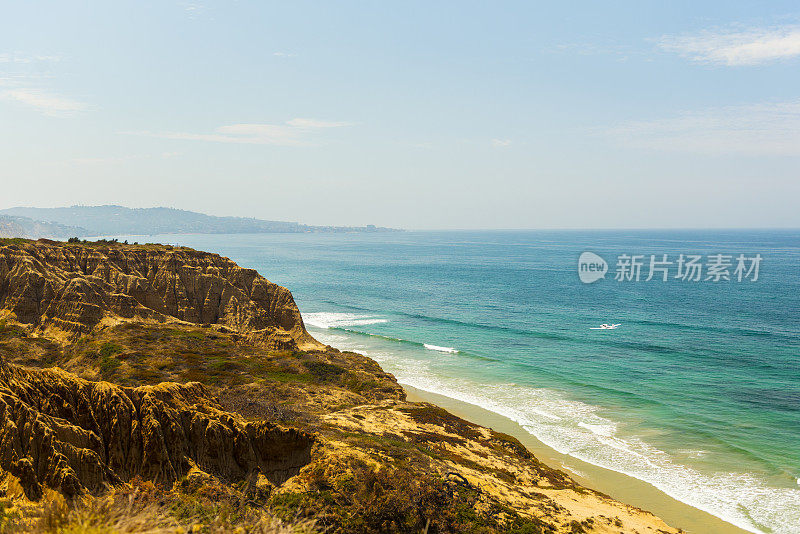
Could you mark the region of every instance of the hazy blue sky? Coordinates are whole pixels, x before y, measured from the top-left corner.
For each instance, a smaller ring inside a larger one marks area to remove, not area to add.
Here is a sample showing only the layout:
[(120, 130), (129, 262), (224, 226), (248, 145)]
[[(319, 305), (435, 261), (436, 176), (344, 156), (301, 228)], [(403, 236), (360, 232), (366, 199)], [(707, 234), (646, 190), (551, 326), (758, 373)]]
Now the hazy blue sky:
[(134, 207), (170, 206), (221, 215), (239, 215), (316, 224), (373, 224), (414, 228), (677, 227), (800, 226), (800, 5), (797, 1), (549, 2), (247, 2), (241, 1), (59, 2), (0, 1), (0, 207), (116, 203)]

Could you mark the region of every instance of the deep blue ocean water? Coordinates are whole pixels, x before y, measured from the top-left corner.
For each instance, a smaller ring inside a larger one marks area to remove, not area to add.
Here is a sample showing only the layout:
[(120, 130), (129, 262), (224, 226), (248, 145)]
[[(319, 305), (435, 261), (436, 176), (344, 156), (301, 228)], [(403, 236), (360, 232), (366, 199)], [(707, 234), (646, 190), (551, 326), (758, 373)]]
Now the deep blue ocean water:
[[(645, 480), (674, 497), (754, 532), (800, 533), (800, 231), (465, 231), (358, 234), (306, 234), (126, 236), (133, 241), (176, 243), (222, 254), (292, 291), (311, 333), (321, 341), (373, 357), (402, 383), (476, 404), (514, 419), (543, 442), (562, 453)], [(757, 280), (686, 281), (674, 278), (678, 267), (673, 263), (667, 283), (658, 275), (646, 283), (650, 255), (663, 256), (675, 262), (679, 255), (732, 255), (731, 276), (738, 256), (762, 256)], [(577, 275), (577, 259), (584, 250), (597, 253), (609, 263), (609, 274), (593, 284), (582, 284)], [(615, 265), (620, 254), (644, 255), (641, 281), (615, 281)], [(591, 330), (602, 323), (621, 323), (616, 330)]]

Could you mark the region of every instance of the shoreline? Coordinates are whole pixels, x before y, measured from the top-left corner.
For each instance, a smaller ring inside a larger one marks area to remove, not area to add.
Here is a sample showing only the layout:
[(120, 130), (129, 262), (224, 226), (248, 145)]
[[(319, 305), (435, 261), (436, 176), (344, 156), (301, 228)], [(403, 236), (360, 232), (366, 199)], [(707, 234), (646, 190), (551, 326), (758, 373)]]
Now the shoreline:
[(691, 534), (752, 534), (750, 532), (725, 521), (709, 513), (677, 500), (648, 483), (621, 473), (599, 467), (558, 452), (544, 444), (511, 419), (478, 406), (438, 394), (418, 389), (401, 382), (409, 401), (431, 403), (441, 407), (462, 418), (489, 428), (514, 436), (541, 461), (551, 467), (565, 471), (580, 484), (603, 493), (623, 503), (649, 511), (664, 520), (667, 524)]

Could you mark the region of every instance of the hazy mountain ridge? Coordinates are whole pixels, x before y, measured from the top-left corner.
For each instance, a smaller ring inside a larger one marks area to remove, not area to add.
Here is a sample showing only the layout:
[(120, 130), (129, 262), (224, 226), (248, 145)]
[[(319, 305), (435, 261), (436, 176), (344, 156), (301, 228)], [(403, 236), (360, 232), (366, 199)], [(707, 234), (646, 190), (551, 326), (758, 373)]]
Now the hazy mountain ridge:
[(78, 227), (64, 225), (58, 223), (41, 221), (22, 216), (6, 215), (0, 215), (0, 237), (44, 238), (62, 238), (86, 234), (86, 229)]
[(238, 217), (219, 217), (196, 212), (163, 207), (149, 208), (129, 208), (117, 205), (105, 205), (101, 206), (77, 206), (54, 208), (17, 207), (0, 210), (0, 215), (26, 218), (30, 223), (53, 224), (59, 227), (72, 227), (73, 231), (59, 234), (53, 232), (37, 234), (29, 231), (23, 235), (8, 233), (2, 235), (20, 237), (51, 237), (115, 235), (126, 234), (145, 235), (172, 233), (274, 233), (339, 232), (359, 232), (392, 231), (392, 229), (376, 227), (371, 225), (360, 227), (310, 226), (294, 222), (275, 221)]

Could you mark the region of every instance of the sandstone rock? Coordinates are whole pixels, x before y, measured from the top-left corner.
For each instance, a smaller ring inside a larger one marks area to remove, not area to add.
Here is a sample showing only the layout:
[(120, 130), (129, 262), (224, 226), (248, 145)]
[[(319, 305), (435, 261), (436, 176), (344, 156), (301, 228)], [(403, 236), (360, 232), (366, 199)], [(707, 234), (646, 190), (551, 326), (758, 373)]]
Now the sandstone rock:
[(291, 294), (287, 289), (270, 282), (251, 269), (242, 268), (227, 258), (189, 249), (158, 246), (113, 246), (70, 244), (41, 240), (33, 242), (0, 246), (0, 311), (12, 316), (21, 323), (31, 324), (42, 330), (56, 329), (72, 335), (88, 332), (105, 319), (134, 319), (164, 322), (172, 320), (221, 325), (240, 332), (252, 340), (274, 349), (324, 349), (306, 331), (300, 314)]
[(88, 491), (99, 491), (104, 485), (127, 481), (136, 476), (169, 485), (195, 469), (226, 480), (240, 480), (257, 471), (261, 473), (273, 484), (280, 484), (309, 462), (314, 439), (311, 435), (295, 429), (286, 429), (264, 421), (245, 422), (238, 416), (222, 411), (205, 387), (198, 383), (178, 384), (170, 383), (132, 388), (119, 387), (106, 382), (89, 382), (57, 368), (42, 370), (25, 369), (0, 361), (0, 471), (6, 471), (18, 478), (28, 498), (38, 499), (45, 487), (51, 487), (69, 497)]

